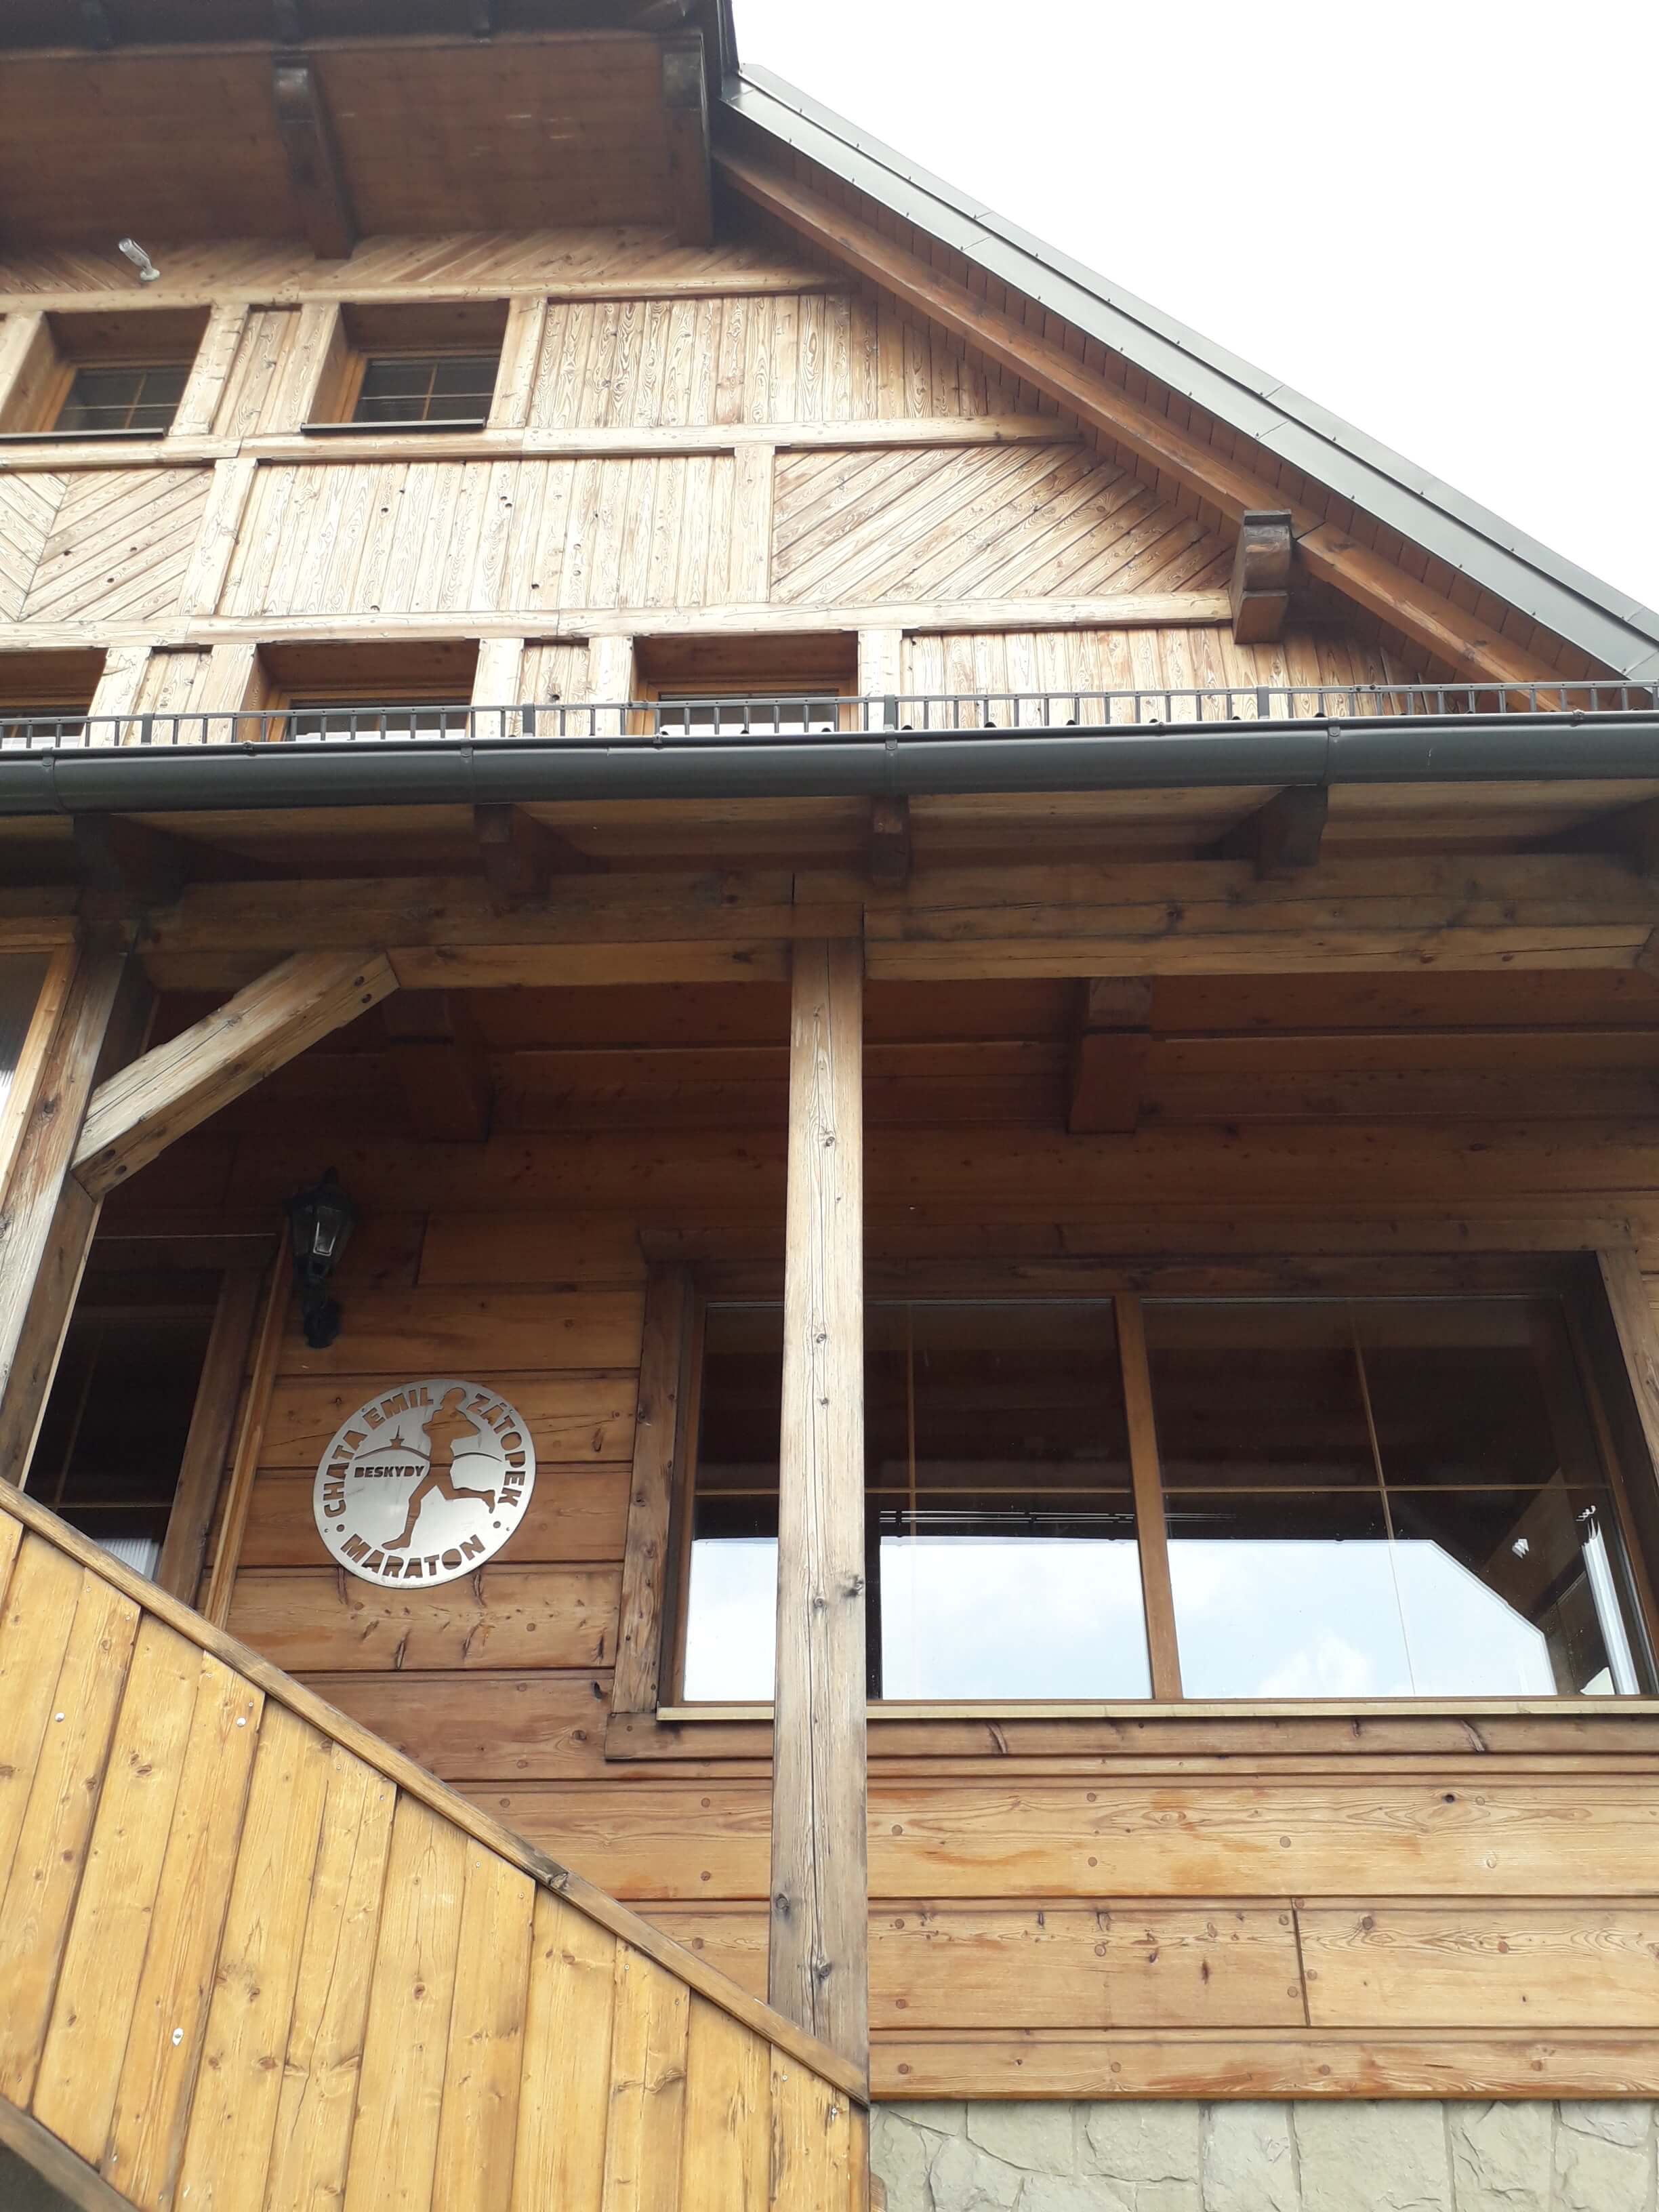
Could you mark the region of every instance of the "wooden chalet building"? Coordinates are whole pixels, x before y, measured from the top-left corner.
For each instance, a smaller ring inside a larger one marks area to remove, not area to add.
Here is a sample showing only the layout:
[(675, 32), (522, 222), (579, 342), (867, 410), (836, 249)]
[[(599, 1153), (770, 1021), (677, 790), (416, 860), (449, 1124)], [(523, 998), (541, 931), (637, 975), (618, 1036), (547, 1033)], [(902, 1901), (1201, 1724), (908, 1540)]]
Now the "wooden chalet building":
[(107, 2212), (853, 2212), (878, 2179), (892, 2212), (1650, 2212), (1659, 2072), (1659, 618), (739, 59), (722, 0), (0, 0), (0, 2205)]

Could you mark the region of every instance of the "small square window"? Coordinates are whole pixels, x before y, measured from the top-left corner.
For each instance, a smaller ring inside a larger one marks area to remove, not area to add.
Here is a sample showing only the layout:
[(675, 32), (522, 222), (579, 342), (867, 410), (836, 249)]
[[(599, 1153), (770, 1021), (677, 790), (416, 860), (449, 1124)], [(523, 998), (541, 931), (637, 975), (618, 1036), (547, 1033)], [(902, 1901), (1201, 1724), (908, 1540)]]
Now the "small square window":
[(118, 432), (149, 432), (161, 436), (171, 426), (182, 398), (189, 372), (188, 362), (84, 366), (76, 369), (53, 428), (65, 435)]
[(478, 354), (461, 356), (376, 356), (367, 359), (351, 420), (361, 424), (443, 423), (456, 427), (483, 427), (488, 419), (497, 370), (497, 356)]

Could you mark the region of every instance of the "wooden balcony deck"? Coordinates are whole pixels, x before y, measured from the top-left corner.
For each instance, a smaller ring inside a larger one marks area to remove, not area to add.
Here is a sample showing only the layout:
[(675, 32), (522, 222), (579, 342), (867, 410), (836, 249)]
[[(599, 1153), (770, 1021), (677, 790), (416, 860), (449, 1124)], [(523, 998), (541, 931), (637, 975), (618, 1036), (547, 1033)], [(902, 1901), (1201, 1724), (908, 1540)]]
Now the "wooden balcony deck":
[(82, 2206), (254, 2212), (333, 2201), (348, 2212), (838, 2212), (869, 2203), (864, 2085), (845, 2063), (20, 1494), (0, 1483), (0, 2138)]

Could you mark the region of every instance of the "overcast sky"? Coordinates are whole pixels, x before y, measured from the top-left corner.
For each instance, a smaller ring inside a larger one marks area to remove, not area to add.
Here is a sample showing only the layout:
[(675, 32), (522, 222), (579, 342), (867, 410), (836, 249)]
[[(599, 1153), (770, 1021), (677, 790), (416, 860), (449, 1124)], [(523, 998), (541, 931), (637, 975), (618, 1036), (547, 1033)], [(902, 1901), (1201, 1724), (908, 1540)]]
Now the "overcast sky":
[(1342, 0), (1199, 0), (1132, 7), (1105, 0), (735, 0), (739, 48), (939, 174), (1345, 417), (1650, 607), (1659, 605), (1659, 268), (1654, 258), (1653, 90), (1659, 81), (1659, 6), (1652, 0), (1578, 0), (1567, 9), (1519, 0), (1394, 0), (1387, 9)]

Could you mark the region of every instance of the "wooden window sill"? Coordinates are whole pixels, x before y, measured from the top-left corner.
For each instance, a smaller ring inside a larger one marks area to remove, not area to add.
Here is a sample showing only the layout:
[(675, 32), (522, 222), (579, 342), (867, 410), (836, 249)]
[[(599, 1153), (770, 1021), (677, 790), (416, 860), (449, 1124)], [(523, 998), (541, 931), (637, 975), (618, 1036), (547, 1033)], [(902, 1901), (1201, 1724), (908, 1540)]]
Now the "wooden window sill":
[[(1284, 1757), (1337, 1767), (1368, 1759), (1553, 1759), (1562, 1755), (1650, 1759), (1659, 1754), (1659, 1698), (1575, 1698), (1545, 1700), (1201, 1701), (1077, 1704), (872, 1705), (868, 1709), (869, 1757), (890, 1770), (1030, 1762), (1037, 1766), (1082, 1762), (1096, 1771), (1103, 1761)], [(613, 1761), (769, 1762), (773, 1741), (770, 1706), (710, 1705), (611, 1714), (605, 1735), (605, 1758)]]

